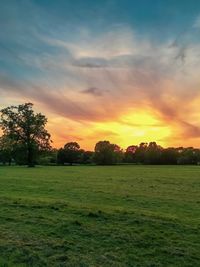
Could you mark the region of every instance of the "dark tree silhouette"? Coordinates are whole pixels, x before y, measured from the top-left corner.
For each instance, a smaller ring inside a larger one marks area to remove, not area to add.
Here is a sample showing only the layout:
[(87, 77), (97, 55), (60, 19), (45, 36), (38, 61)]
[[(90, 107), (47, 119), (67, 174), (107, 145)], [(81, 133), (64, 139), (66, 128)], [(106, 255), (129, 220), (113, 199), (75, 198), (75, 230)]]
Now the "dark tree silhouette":
[(80, 150), (80, 147), (78, 143), (76, 142), (70, 142), (66, 144), (65, 144), (64, 148), (59, 149), (57, 157), (57, 162), (60, 164), (69, 163), (71, 165), (79, 162), (80, 156), (82, 152), (82, 150)]
[(148, 164), (161, 164), (161, 157), (163, 150), (164, 149), (160, 146), (156, 144), (158, 143), (154, 142), (150, 142), (148, 145), (147, 149), (146, 147), (145, 159), (145, 163)]
[(131, 163), (136, 163), (136, 151), (138, 148), (138, 146), (134, 145), (132, 145), (128, 147), (127, 148), (124, 154), (124, 162)]
[(94, 159), (95, 163), (99, 164), (100, 165), (105, 165), (116, 164), (116, 163), (121, 161), (122, 159), (122, 151), (118, 145), (114, 144), (112, 144), (108, 141), (99, 141), (95, 146), (95, 150)]
[(32, 108), (34, 104), (30, 103), (26, 103), (21, 105), (8, 107), (1, 110), (1, 114), (0, 125), (3, 131), (3, 137), (8, 139), (15, 146), (23, 146), (27, 157), (27, 163), (29, 167), (34, 166), (34, 157), (38, 150), (50, 149), (50, 135), (45, 128), (47, 121), (46, 117), (40, 113), (35, 114)]
[(135, 158), (137, 163), (145, 163), (146, 153), (148, 145), (148, 143), (142, 142), (138, 147), (135, 152)]
[(187, 147), (189, 148), (184, 148), (180, 154), (179, 155), (178, 160), (178, 164), (194, 164), (198, 162), (199, 162), (200, 156), (199, 158), (200, 153), (198, 149), (194, 149), (193, 147)]
[(91, 164), (93, 161), (94, 152), (91, 151), (87, 151), (81, 150), (81, 154), (80, 161), (81, 164)]
[(177, 164), (178, 160), (179, 153), (177, 149), (172, 147), (170, 148), (163, 149), (161, 156), (161, 163), (164, 164)]
[(13, 145), (12, 141), (5, 136), (1, 136), (3, 137), (0, 137), (0, 161), (4, 164), (9, 163), (7, 164), (11, 165), (11, 163), (13, 156)]

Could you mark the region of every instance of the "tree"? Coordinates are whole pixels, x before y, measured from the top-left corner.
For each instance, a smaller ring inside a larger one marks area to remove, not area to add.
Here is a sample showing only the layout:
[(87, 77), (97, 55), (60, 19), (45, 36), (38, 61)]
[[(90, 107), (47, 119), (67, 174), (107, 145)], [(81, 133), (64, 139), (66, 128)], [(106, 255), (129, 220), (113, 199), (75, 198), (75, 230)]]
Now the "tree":
[(177, 164), (178, 156), (179, 155), (177, 149), (172, 147), (168, 147), (170, 148), (163, 149), (161, 157), (161, 160), (162, 164)]
[(86, 151), (82, 150), (81, 152), (83, 153), (81, 153), (80, 162), (82, 164), (91, 164), (93, 161), (94, 152), (92, 151)]
[(163, 150), (161, 146), (157, 145), (157, 143), (155, 142), (150, 142), (147, 148), (146, 147), (145, 158), (145, 163), (150, 164), (161, 164), (161, 158), (162, 152)]
[(112, 144), (108, 141), (99, 141), (95, 146), (95, 150), (94, 159), (95, 163), (99, 164), (100, 165), (105, 165), (116, 164), (116, 163), (121, 161), (123, 153), (119, 146), (115, 144)]
[(66, 144), (65, 144), (64, 148), (62, 148), (58, 150), (57, 161), (60, 164), (69, 163), (71, 166), (74, 163), (78, 163), (80, 156), (82, 152), (82, 150), (80, 150), (80, 147), (78, 143), (76, 142), (70, 142)]
[(144, 142), (142, 142), (137, 148), (135, 152), (135, 161), (138, 163), (145, 163), (146, 153), (148, 145), (148, 143)]
[(180, 154), (179, 155), (177, 163), (180, 164), (198, 164), (199, 160), (199, 150), (197, 149), (192, 148), (194, 147), (187, 147), (189, 148), (184, 148)]
[(62, 165), (64, 165), (65, 161), (65, 152), (63, 148), (61, 148), (58, 150), (57, 157), (57, 164)]
[(0, 162), (3, 162), (3, 164), (9, 163), (7, 164), (11, 165), (13, 154), (13, 145), (10, 139), (9, 140), (6, 136), (2, 136), (1, 138), (0, 136)]
[(33, 108), (33, 103), (26, 103), (21, 105), (8, 107), (1, 110), (1, 114), (0, 125), (3, 131), (3, 136), (7, 138), (12, 142), (14, 146), (23, 146), (25, 150), (27, 161), (28, 167), (33, 167), (34, 165), (36, 155), (39, 150), (45, 150), (50, 148), (50, 135), (45, 128), (47, 121), (46, 117), (40, 113), (34, 113)]
[[(27, 158), (26, 145), (22, 144), (18, 144), (14, 145), (14, 146), (12, 154), (14, 160), (16, 164), (20, 165), (24, 165), (27, 164)], [(38, 152), (37, 155), (38, 157)]]
[(42, 151), (40, 152), (38, 157), (37, 159), (37, 163), (40, 165), (56, 165), (57, 161), (57, 156), (58, 150), (56, 148), (52, 148), (52, 149), (44, 151)]
[(136, 151), (138, 148), (138, 146), (134, 145), (130, 145), (132, 146), (128, 146), (124, 154), (124, 162), (129, 163), (134, 163), (136, 162), (136, 158), (135, 155)]

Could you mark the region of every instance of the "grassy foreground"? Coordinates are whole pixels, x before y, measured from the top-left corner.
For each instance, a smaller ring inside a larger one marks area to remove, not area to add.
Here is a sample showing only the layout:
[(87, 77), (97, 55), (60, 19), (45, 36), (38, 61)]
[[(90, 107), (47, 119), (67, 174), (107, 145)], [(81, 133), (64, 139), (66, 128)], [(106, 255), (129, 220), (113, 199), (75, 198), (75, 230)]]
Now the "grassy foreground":
[(96, 266), (116, 267), (121, 266), (147, 267), (166, 266), (194, 267), (200, 266), (200, 166), (110, 166), (106, 167), (88, 166), (73, 166), (71, 167), (39, 167), (32, 169), (21, 167), (0, 167), (0, 266)]

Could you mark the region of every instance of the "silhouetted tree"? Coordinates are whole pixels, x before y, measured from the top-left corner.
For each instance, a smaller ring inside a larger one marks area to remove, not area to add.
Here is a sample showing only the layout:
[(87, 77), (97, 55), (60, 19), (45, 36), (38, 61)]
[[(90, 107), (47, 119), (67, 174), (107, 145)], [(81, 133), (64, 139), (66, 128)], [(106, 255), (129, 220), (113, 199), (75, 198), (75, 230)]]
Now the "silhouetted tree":
[(69, 163), (71, 165), (75, 163), (78, 163), (82, 152), (78, 143), (76, 142), (70, 142), (66, 144), (65, 144), (64, 148), (59, 149), (58, 151), (57, 160), (58, 164), (62, 164)]
[(161, 164), (161, 157), (163, 150), (161, 146), (157, 145), (157, 143), (155, 142), (150, 142), (146, 148), (145, 154), (145, 158), (144, 163), (149, 164)]
[(129, 163), (136, 163), (136, 159), (135, 155), (136, 151), (138, 148), (138, 146), (134, 145), (130, 145), (132, 146), (128, 146), (124, 154), (124, 162)]
[(115, 164), (121, 161), (122, 157), (122, 151), (118, 145), (114, 144), (112, 144), (108, 141), (100, 141), (95, 145), (94, 162), (100, 165), (106, 165)]
[(179, 154), (176, 148), (170, 147), (172, 148), (167, 148), (162, 150), (161, 159), (161, 163), (164, 164), (177, 164), (177, 162)]
[(90, 151), (86, 151), (82, 150), (80, 159), (80, 163), (83, 164), (91, 164), (93, 161), (94, 152)]
[(145, 163), (146, 156), (146, 152), (148, 145), (148, 143), (142, 142), (137, 148), (135, 152), (135, 158), (137, 163)]
[(19, 146), (24, 148), (27, 160), (28, 167), (34, 166), (35, 159), (37, 151), (51, 148), (50, 147), (50, 135), (45, 128), (47, 121), (46, 117), (40, 113), (35, 114), (32, 108), (34, 104), (30, 103), (26, 103), (21, 105), (8, 107), (1, 110), (1, 114), (0, 125), (3, 131), (3, 136), (11, 141), (14, 146)]
[(178, 163), (179, 164), (197, 164), (199, 161), (199, 150), (197, 149), (192, 148), (194, 147), (187, 147), (189, 148), (184, 148), (180, 154), (179, 152)]
[(0, 162), (2, 162), (4, 164), (9, 163), (7, 164), (11, 165), (11, 163), (13, 156), (13, 145), (10, 139), (5, 136), (1, 136), (3, 137), (0, 137)]
[(65, 159), (65, 152), (63, 148), (61, 148), (58, 150), (57, 157), (57, 163), (62, 165), (66, 162)]
[(57, 156), (58, 150), (54, 148), (46, 151), (42, 151), (40, 152), (37, 160), (37, 164), (42, 165), (56, 165), (57, 161)]

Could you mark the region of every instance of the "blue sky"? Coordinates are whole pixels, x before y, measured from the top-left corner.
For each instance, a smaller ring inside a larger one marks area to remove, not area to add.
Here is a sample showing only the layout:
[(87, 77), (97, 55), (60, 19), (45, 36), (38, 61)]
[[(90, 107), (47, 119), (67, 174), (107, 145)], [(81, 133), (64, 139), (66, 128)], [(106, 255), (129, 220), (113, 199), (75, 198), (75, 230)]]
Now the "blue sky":
[[(19, 0), (11, 1), (1, 0), (0, 17), (1, 28), (0, 43), (0, 53), (6, 55), (1, 62), (1, 69), (11, 72), (12, 74), (20, 77), (24, 71), (27, 76), (27, 71), (23, 68), (16, 67), (6, 59), (13, 56), (19, 64), (20, 59), (17, 58), (19, 54), (24, 53), (38, 54), (46, 51), (50, 53), (60, 53), (57, 48), (46, 44), (37, 36), (39, 35), (66, 40), (78, 41), (80, 27), (88, 29), (92, 34), (96, 35), (121, 26), (132, 28), (139, 38), (147, 37), (153, 41), (162, 42), (171, 39), (179, 39), (184, 42), (181, 38), (189, 32), (193, 26), (196, 19), (199, 15), (200, 9), (200, 2), (197, 0), (190, 1), (184, 0), (173, 1), (157, 0), (152, 1), (146, 0), (135, 1), (133, 0), (101, 0), (96, 1), (88, 0), (83, 1), (79, 0), (72, 1), (35, 0)], [(199, 39), (199, 33), (192, 29), (194, 42)], [(36, 70), (30, 68), (30, 73), (37, 74)]]
[[(34, 102), (36, 108), (48, 114), (50, 127), (58, 144), (64, 143), (66, 139), (78, 139), (86, 145), (83, 140), (89, 135), (93, 143), (99, 138), (111, 138), (123, 146), (127, 144), (121, 134), (126, 135), (128, 142), (138, 142), (152, 139), (156, 131), (156, 140), (164, 145), (179, 145), (187, 138), (187, 145), (198, 144), (200, 135), (197, 99), (199, 99), (199, 82), (200, 14), (200, 1), (172, 0), (143, 0), (137, 1), (123, 0), (100, 0), (96, 1), (66, 0), (53, 1), (47, 0), (1, 0), (0, 5), (0, 90), (1, 94), (0, 107), (26, 101)], [(139, 126), (145, 130), (140, 131), (131, 114), (139, 113), (141, 117), (144, 110), (157, 121), (157, 126), (147, 128), (145, 122)], [(66, 124), (66, 133), (61, 134), (59, 129), (63, 128), (62, 124)], [(176, 135), (180, 141), (174, 142)], [(82, 134), (77, 135), (81, 128)], [(159, 131), (164, 133), (159, 137)], [(125, 117), (130, 119), (121, 119)]]

